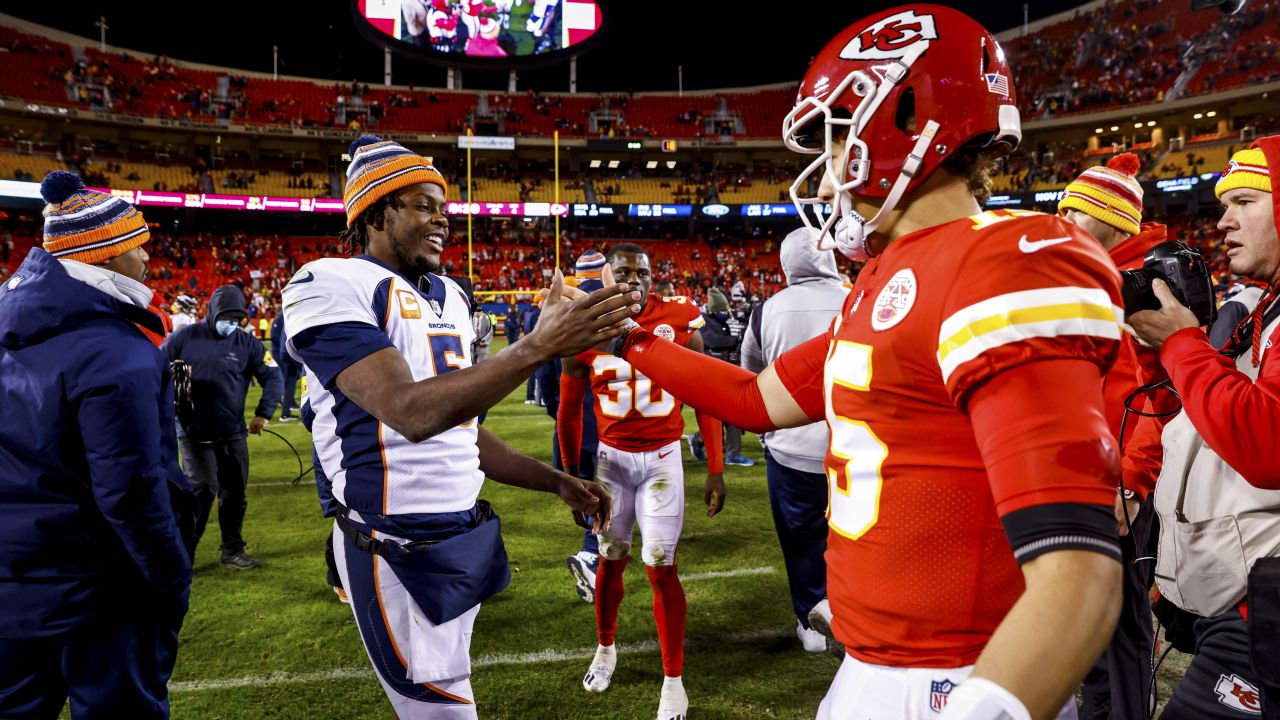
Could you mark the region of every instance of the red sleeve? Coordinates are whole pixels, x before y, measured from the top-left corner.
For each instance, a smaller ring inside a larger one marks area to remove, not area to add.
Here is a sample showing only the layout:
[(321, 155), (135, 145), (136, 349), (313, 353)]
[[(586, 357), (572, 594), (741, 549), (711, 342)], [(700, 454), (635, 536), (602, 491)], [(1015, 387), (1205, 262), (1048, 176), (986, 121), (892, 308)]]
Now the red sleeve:
[(560, 397), (557, 413), (557, 433), (561, 456), (562, 464), (570, 474), (575, 474), (579, 466), (583, 428), (583, 401), (589, 383), (589, 379), (573, 377), (567, 373), (562, 373), (560, 379)]
[[(1280, 364), (1265, 357), (1256, 383), (1236, 369), (1234, 361), (1218, 353), (1200, 329), (1188, 328), (1174, 333), (1164, 342), (1160, 357), (1182, 399), (1184, 409), (1193, 425), (1211, 449), (1254, 486), (1265, 489), (1280, 489), (1280, 466), (1274, 460), (1276, 438), (1280, 437)], [(1270, 337), (1270, 343), (1280, 342), (1280, 330)]]
[(705, 452), (707, 456), (708, 473), (721, 475), (724, 471), (723, 437), (722, 421), (702, 411), (696, 411), (695, 416), (703, 439)]
[[(1130, 414), (1126, 431), (1127, 437), (1123, 439), (1122, 475), (1125, 488), (1131, 490), (1144, 500), (1153, 491), (1163, 463), (1162, 433), (1165, 426), (1180, 411), (1180, 405), (1176, 396), (1167, 389), (1150, 390), (1139, 406), (1146, 412), (1163, 416), (1153, 417)], [(1129, 342), (1138, 366), (1138, 384), (1149, 385), (1166, 380), (1168, 376), (1160, 362), (1159, 351)]]
[(647, 330), (637, 329), (628, 336), (622, 358), (663, 389), (690, 406), (750, 432), (761, 433), (778, 429), (769, 417), (755, 374), (732, 364), (718, 360), (657, 337)]
[(798, 345), (779, 356), (774, 365), (779, 378), (807, 416), (815, 422), (825, 418), (824, 386), (824, 369), (826, 358), (830, 348), (831, 336), (829, 331)]
[(1051, 359), (1084, 359), (1105, 370), (1110, 367), (1119, 348), (1121, 307), (1119, 275), (1112, 261), (1093, 238), (1066, 221), (1053, 216), (1037, 215), (994, 223), (984, 229), (965, 231), (955, 239), (973, 246), (955, 272), (955, 281), (942, 306), (937, 349), (938, 365), (948, 393), (962, 409), (969, 393), (1000, 373), (1023, 364)]
[(1002, 516), (1027, 507), (1054, 503), (1113, 504), (1119, 473), (1119, 460), (1114, 440), (1103, 411), (1101, 376), (1096, 365), (1081, 359), (1051, 359), (1022, 365), (999, 374), (973, 392), (967, 408), (986, 468), (998, 514)]

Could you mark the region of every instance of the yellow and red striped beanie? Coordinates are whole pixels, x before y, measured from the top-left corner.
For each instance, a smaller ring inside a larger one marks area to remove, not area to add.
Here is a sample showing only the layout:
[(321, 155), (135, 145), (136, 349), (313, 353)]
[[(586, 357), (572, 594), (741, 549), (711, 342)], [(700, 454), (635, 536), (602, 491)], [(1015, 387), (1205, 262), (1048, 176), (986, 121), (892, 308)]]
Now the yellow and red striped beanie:
[(56, 258), (74, 260), (95, 266), (143, 245), (149, 238), (149, 231), (142, 214), (126, 201), (108, 194), (86, 189), (79, 175), (66, 171), (51, 171), (41, 183), (41, 196), (48, 203), (42, 212), (45, 219), (42, 248)]
[(1273, 192), (1267, 159), (1262, 149), (1255, 146), (1234, 153), (1215, 186), (1215, 195), (1220, 199), (1225, 192), (1238, 188), (1251, 188), (1266, 192)]
[(1110, 159), (1105, 165), (1087, 169), (1074, 181), (1068, 185), (1058, 207), (1059, 214), (1064, 216), (1067, 209), (1076, 209), (1131, 235), (1138, 234), (1142, 220), (1143, 190), (1135, 177), (1142, 166), (1139, 158), (1134, 153), (1122, 153)]
[(447, 185), (441, 173), (431, 164), (431, 160), (415, 154), (393, 141), (385, 141), (373, 135), (362, 135), (350, 145), (350, 162), (343, 199), (347, 217), (347, 227), (351, 226), (362, 212), (387, 194), (408, 186), (420, 183), (433, 183), (447, 193)]

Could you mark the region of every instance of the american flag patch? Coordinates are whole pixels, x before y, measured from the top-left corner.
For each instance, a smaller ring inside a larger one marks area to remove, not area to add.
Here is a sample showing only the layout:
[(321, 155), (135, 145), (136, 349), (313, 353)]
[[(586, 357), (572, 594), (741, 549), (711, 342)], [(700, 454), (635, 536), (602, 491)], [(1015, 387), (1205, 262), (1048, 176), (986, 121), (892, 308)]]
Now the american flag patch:
[(1010, 87), (1008, 78), (1004, 75), (1000, 73), (988, 73), (984, 75), (989, 92), (1006, 96), (1010, 95)]

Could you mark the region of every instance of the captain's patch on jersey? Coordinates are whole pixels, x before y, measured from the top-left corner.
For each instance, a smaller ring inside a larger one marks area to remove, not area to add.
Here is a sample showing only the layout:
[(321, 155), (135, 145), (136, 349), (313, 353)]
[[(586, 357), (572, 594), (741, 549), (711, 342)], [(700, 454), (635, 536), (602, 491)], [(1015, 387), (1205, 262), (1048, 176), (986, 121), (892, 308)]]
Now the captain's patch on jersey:
[(658, 325), (653, 332), (657, 337), (670, 341), (675, 341), (675, 332), (673, 327), (668, 324), (664, 323)]
[(422, 317), (420, 305), (416, 296), (411, 290), (397, 290), (397, 296), (399, 300), (400, 312), (402, 318), (407, 319), (417, 319)]
[(900, 323), (910, 311), (916, 299), (918, 285), (914, 272), (909, 268), (904, 268), (893, 275), (877, 297), (872, 311), (871, 324), (874, 331), (884, 331)]

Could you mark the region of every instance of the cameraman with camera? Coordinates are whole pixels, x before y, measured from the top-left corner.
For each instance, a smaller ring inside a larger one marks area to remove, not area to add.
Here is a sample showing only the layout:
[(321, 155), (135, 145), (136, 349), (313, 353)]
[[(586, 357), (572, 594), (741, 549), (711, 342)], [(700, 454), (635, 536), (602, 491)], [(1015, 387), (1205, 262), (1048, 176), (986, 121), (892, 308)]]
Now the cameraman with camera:
[[(1152, 581), (1151, 563), (1137, 560), (1148, 555), (1152, 522), (1148, 497), (1154, 486), (1161, 456), (1159, 432), (1134, 433), (1140, 417), (1125, 413), (1125, 400), (1142, 385), (1142, 367), (1157, 364), (1155, 353), (1124, 336), (1114, 365), (1103, 378), (1103, 392), (1107, 422), (1122, 448), (1122, 487), (1116, 489), (1115, 512), (1119, 533), (1132, 539), (1121, 543), (1126, 568), (1121, 616), (1111, 642), (1082, 685), (1082, 719), (1138, 720), (1147, 718), (1151, 682), (1152, 614), (1149, 593)], [(1159, 223), (1142, 223), (1143, 189), (1135, 177), (1141, 166), (1138, 156), (1125, 152), (1110, 159), (1105, 166), (1089, 168), (1067, 186), (1057, 211), (1068, 221), (1089, 233), (1104, 248), (1120, 271), (1140, 270), (1150, 252), (1167, 244), (1166, 227)], [(1139, 397), (1135, 408), (1145, 411), (1146, 398)], [(1141, 420), (1156, 422), (1154, 417)]]
[(1151, 281), (1160, 309), (1133, 313), (1127, 320), (1140, 340), (1160, 349), (1160, 359), (1184, 408), (1163, 432), (1164, 464), (1154, 493), (1154, 508), (1160, 519), (1160, 540), (1155, 572), (1161, 594), (1177, 606), (1200, 617), (1194, 623), (1196, 655), (1165, 710), (1164, 719), (1240, 717), (1244, 714), (1280, 719), (1280, 461), (1280, 363), (1268, 351), (1280, 338), (1280, 308), (1276, 292), (1280, 277), (1280, 240), (1276, 232), (1278, 208), (1271, 190), (1280, 165), (1280, 136), (1263, 138), (1233, 156), (1214, 189), (1224, 210), (1217, 227), (1224, 231), (1231, 272), (1265, 284), (1269, 287), (1220, 353), (1200, 328), (1205, 320), (1180, 303), (1165, 281)]

